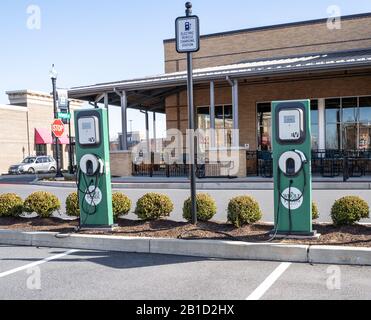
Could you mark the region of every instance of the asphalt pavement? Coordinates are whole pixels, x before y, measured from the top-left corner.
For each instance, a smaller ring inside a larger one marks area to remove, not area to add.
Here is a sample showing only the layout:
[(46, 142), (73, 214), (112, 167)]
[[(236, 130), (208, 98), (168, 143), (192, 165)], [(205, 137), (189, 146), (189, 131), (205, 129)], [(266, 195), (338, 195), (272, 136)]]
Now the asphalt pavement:
[(83, 299), (124, 300), (285, 300), (291, 299), (296, 300), (310, 299), (317, 300), (358, 299), (371, 300), (371, 267), (359, 267), (316, 265), (253, 261), (232, 261), (163, 255), (135, 254), (78, 250), (74, 251), (64, 249), (0, 246), (0, 299), (11, 300), (15, 299), (28, 300), (60, 299), (65, 300)]

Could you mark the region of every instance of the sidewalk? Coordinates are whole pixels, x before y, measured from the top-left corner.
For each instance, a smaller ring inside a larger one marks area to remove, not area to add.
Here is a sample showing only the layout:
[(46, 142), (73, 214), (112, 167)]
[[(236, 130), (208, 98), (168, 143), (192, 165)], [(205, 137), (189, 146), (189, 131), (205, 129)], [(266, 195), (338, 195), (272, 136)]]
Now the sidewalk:
[[(200, 190), (274, 190), (273, 179), (257, 177), (248, 177), (246, 178), (237, 178), (233, 179), (223, 178), (215, 178), (197, 179), (197, 188)], [(124, 178), (112, 178), (113, 188), (118, 189), (176, 189), (180, 190), (189, 189), (189, 180), (183, 177), (179, 178), (153, 177), (126, 177)], [(334, 178), (313, 177), (313, 190), (371, 190), (371, 181), (370, 177), (355, 178), (351, 178), (348, 182), (344, 183), (342, 177)], [(75, 182), (39, 181), (35, 180), (32, 184), (45, 186), (58, 187), (75, 187)]]

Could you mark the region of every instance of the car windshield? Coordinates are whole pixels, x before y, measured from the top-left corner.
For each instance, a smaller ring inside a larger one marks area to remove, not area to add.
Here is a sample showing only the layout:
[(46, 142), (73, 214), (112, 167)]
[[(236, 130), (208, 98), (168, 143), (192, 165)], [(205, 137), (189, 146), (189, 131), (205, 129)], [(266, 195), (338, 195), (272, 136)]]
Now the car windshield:
[(30, 164), (35, 162), (36, 158), (32, 157), (24, 159), (22, 163), (26, 164)]

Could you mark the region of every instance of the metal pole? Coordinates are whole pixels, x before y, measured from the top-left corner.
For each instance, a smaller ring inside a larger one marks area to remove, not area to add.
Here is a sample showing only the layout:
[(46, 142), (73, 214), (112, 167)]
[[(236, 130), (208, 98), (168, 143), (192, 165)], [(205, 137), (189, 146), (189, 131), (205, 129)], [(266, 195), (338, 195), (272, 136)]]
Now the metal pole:
[[(54, 139), (55, 147), (55, 151), (56, 161), (57, 167), (56, 178), (62, 178), (63, 176), (60, 165), (58, 145), (58, 139), (55, 135)], [(52, 79), (53, 95), (53, 99), (54, 115), (54, 119), (58, 119), (57, 100), (56, 80), (56, 79), (54, 76)]]
[(238, 80), (234, 80), (233, 82), (234, 86), (233, 87), (234, 103), (233, 112), (234, 130), (232, 146), (237, 147), (237, 149), (240, 145), (239, 142), (239, 99), (238, 84)]
[[(192, 224), (196, 225), (198, 221), (197, 216), (197, 203), (196, 196), (197, 198), (196, 188), (196, 184), (195, 149), (195, 138), (194, 131), (195, 133), (194, 111), (193, 88), (193, 55), (190, 51), (187, 54), (187, 75), (188, 97), (188, 114), (190, 135), (189, 140), (190, 166), (189, 164), (190, 174), (191, 202)], [(192, 13), (192, 5), (189, 1), (186, 4), (186, 17), (190, 16)]]
[(215, 86), (214, 81), (211, 81), (210, 84), (210, 123), (211, 135), (210, 140), (211, 148), (215, 148), (216, 144), (216, 140), (215, 123)]
[(122, 150), (127, 151), (128, 149), (127, 129), (127, 96), (126, 91), (122, 91), (121, 100), (121, 106), (122, 128)]
[[(71, 118), (68, 120), (69, 128), (69, 172), (70, 174), (74, 174), (73, 161), (73, 155), (72, 144), (71, 121), (72, 117), (69, 117)], [(71, 112), (70, 107), (70, 102), (68, 102), (68, 112), (70, 116), (71, 116)]]
[(151, 155), (151, 144), (149, 130), (149, 115), (148, 111), (145, 111), (145, 118), (146, 134), (147, 148), (147, 152), (150, 157)]
[(157, 152), (157, 138), (156, 121), (156, 112), (153, 112), (153, 132), (154, 148), (154, 152)]

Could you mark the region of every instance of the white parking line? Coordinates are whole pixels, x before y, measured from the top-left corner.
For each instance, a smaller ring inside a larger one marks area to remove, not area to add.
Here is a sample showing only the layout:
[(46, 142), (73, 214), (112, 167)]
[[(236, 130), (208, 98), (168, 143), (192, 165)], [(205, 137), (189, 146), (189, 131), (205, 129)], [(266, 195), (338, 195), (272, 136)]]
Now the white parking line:
[(272, 286), (281, 276), (292, 264), (293, 263), (282, 263), (273, 271), (257, 289), (245, 300), (260, 300), (264, 295)]
[(64, 253), (49, 257), (42, 260), (31, 263), (24, 266), (20, 267), (1, 273), (0, 274), (0, 278), (3, 278), (12, 274), (38, 266), (54, 260), (57, 260), (68, 255), (78, 252), (80, 250), (70, 250)]

